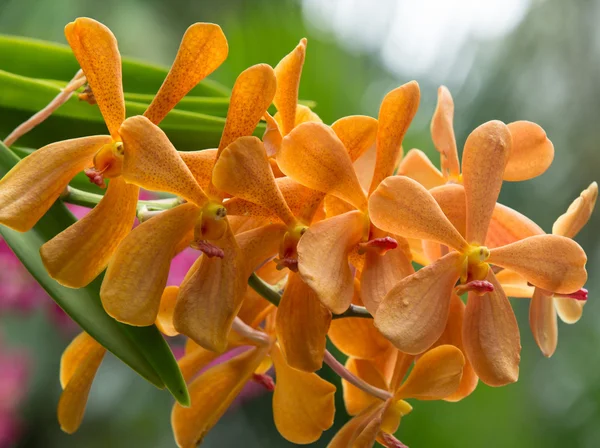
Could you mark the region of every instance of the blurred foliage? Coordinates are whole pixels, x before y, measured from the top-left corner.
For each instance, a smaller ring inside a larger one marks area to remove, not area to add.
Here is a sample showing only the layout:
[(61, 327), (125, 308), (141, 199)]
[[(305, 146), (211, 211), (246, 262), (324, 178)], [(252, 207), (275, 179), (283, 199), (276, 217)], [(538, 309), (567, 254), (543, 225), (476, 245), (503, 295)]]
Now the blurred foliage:
[[(544, 176), (524, 183), (504, 185), (501, 201), (522, 211), (549, 232), (553, 222), (592, 180), (596, 180), (600, 162), (598, 117), (600, 113), (597, 77), (600, 64), (600, 36), (596, 24), (600, 15), (600, 0), (571, 1), (534, 1), (521, 24), (505, 38), (467, 43), (474, 54), (464, 83), (449, 86), (456, 102), (455, 127), (460, 147), (471, 129), (492, 118), (509, 122), (526, 118), (543, 126), (556, 147), (555, 163)], [(184, 30), (194, 21), (217, 22), (223, 27), (230, 43), (230, 56), (211, 78), (230, 86), (239, 72), (258, 61), (274, 64), (305, 35), (309, 40), (300, 96), (317, 102), (316, 110), (328, 124), (345, 115), (360, 113), (375, 116), (384, 92), (410, 79), (385, 71), (376, 54), (365, 54), (347, 49), (347, 43), (305, 24), (301, 4), (293, 1), (273, 1), (109, 0), (0, 0), (0, 32), (64, 42), (62, 27), (77, 16), (90, 16), (107, 24), (118, 37), (122, 54), (164, 65), (170, 64)], [(415, 411), (402, 422), (398, 437), (410, 447), (597, 447), (600, 436), (600, 358), (597, 348), (600, 344), (598, 293), (598, 239), (593, 235), (600, 227), (599, 212), (576, 239), (587, 250), (590, 298), (581, 322), (574, 326), (560, 325), (560, 346), (551, 360), (544, 359), (532, 340), (528, 326), (526, 300), (513, 300), (520, 324), (523, 347), (520, 382), (497, 390), (481, 385), (473, 395), (460, 404), (414, 402)], [(174, 446), (169, 425), (170, 397), (156, 391), (111, 357), (102, 366), (93, 388), (86, 418), (78, 434), (70, 437), (61, 433), (54, 414), (58, 396), (58, 358), (67, 341), (39, 315), (29, 318), (3, 318), (6, 337), (35, 351), (35, 381), (24, 410), (28, 425), (20, 447)], [(277, 433), (272, 422), (269, 395), (264, 395), (230, 411), (207, 437), (204, 446), (279, 446), (290, 446)], [(423, 95), (420, 110), (406, 139), (404, 149), (419, 147), (436, 160), (427, 127), (435, 104), (437, 86), (425, 77), (419, 80)], [(346, 417), (338, 396), (336, 424), (315, 446), (324, 446)], [(382, 2), (377, 6), (393, 9), (393, 2)]]

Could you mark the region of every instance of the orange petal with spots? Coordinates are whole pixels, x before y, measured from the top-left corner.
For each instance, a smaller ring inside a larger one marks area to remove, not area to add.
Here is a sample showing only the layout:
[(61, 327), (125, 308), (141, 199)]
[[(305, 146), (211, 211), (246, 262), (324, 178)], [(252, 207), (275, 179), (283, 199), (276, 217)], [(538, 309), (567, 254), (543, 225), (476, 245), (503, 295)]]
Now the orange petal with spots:
[(236, 234), (236, 240), (245, 263), (245, 271), (240, 274), (246, 278), (250, 276), (252, 272), (259, 268), (268, 260), (277, 254), (282, 239), (287, 230), (284, 225), (275, 223), (263, 226), (247, 231)]
[(171, 415), (171, 423), (177, 445), (182, 448), (193, 448), (202, 442), (203, 438), (218, 421), (241, 391), (263, 359), (266, 354), (266, 349), (254, 348), (208, 369), (196, 378), (189, 387), (192, 406), (184, 407), (177, 403), (174, 405)]
[(456, 252), (451, 252), (434, 263), (421, 269), (414, 274), (401, 280), (388, 294), (380, 304), (375, 317), (375, 325), (381, 332), (388, 339), (401, 351), (410, 354), (419, 354), (431, 347), (444, 331), (448, 319), (451, 295), (456, 281), (460, 278), (461, 266), (461, 255)]
[(333, 424), (335, 409), (335, 386), (321, 378), (316, 373), (309, 373), (294, 369), (287, 364), (276, 344), (271, 351), (271, 355), (276, 373), (276, 385), (273, 397), (273, 415), (276, 428), (285, 439), (296, 444), (307, 444), (317, 441), (325, 430), (329, 429)]
[(330, 126), (344, 145), (349, 155), (352, 162), (354, 162), (370, 148), (375, 142), (377, 134), (378, 123), (376, 119), (366, 116), (348, 116), (338, 120)]
[(174, 62), (167, 76), (154, 99), (143, 115), (155, 124), (160, 123), (182, 98), (203, 79), (219, 67), (228, 56), (228, 44), (225, 36), (219, 25), (207, 23), (195, 23), (188, 28), (183, 37)]
[(163, 292), (160, 300), (160, 304), (157, 317), (155, 323), (157, 327), (164, 335), (173, 337), (177, 335), (178, 333), (173, 324), (173, 317), (175, 305), (179, 289), (179, 286), (167, 286)]
[(325, 214), (327, 218), (329, 218), (343, 214), (349, 212), (356, 210), (352, 205), (335, 196), (331, 195), (326, 195), (323, 204), (325, 210)]
[(52, 278), (62, 285), (74, 288), (84, 287), (97, 277), (106, 267), (119, 245), (132, 229), (135, 219), (139, 190), (138, 186), (126, 184), (120, 176), (110, 180), (107, 192), (98, 204), (85, 216), (43, 245), (40, 249), (40, 254), (45, 267)]
[(510, 303), (491, 270), (486, 278), (494, 287), (494, 291), (480, 296), (472, 292), (469, 295), (465, 312), (463, 327), (463, 341), (465, 352), (477, 375), (487, 385), (497, 387), (516, 382), (518, 378), (521, 346), (518, 325)]
[(535, 341), (545, 357), (551, 357), (555, 351), (558, 343), (558, 336), (557, 315), (554, 306), (552, 295), (548, 295), (537, 287), (530, 302), (529, 315), (529, 321), (531, 330)]
[(598, 194), (598, 185), (594, 181), (569, 207), (566, 213), (560, 216), (553, 225), (552, 232), (554, 234), (574, 238), (589, 220), (594, 209)]
[(303, 64), (305, 59), (307, 40), (303, 38), (293, 51), (284, 57), (275, 68), (275, 72), (277, 80), (277, 90), (273, 102), (277, 109), (281, 117), (281, 130), (283, 135), (287, 134), (294, 128), (296, 120), (296, 105), (298, 101), (298, 93)]
[(266, 152), (269, 157), (274, 157), (279, 150), (283, 137), (282, 135), (277, 122), (274, 117), (267, 112), (265, 112), (264, 119), (266, 123), (266, 128), (262, 138), (265, 148)]
[(296, 220), (286, 203), (282, 194), (278, 188), (262, 142), (257, 137), (247, 136), (238, 139), (223, 150), (214, 167), (212, 177), (214, 185), (219, 189), (231, 195), (251, 202), (274, 212), (287, 226), (295, 226)]
[(298, 245), (298, 266), (300, 275), (310, 288), (314, 290), (320, 301), (334, 313), (339, 314), (347, 310), (351, 303), (354, 293), (354, 275), (348, 263), (348, 255), (352, 248), (359, 243), (363, 236), (365, 224), (364, 215), (358, 211), (353, 211), (311, 225), (302, 236)]
[(284, 138), (280, 149), (277, 155), (277, 162), (280, 168), (285, 174), (307, 187), (326, 193), (332, 194), (350, 203), (360, 210), (366, 210), (366, 196), (360, 187), (349, 156), (343, 144), (333, 131), (328, 126), (313, 122), (308, 122), (300, 125)]
[(429, 192), (417, 182), (405, 176), (393, 176), (384, 180), (369, 198), (369, 215), (372, 223), (380, 229), (402, 237), (430, 240), (449, 246), (458, 250), (464, 250), (468, 246), (466, 241), (448, 219), (438, 204)]
[(192, 204), (187, 203), (161, 213), (138, 226), (124, 239), (110, 262), (100, 290), (100, 295), (105, 311), (119, 321), (138, 326), (152, 325), (156, 319), (167, 280), (171, 261), (180, 246), (190, 244), (192, 240), (191, 233), (200, 211)]
[[(435, 345), (451, 345), (457, 347), (464, 353), (464, 346), (462, 336), (462, 331), (464, 319), (465, 305), (457, 295), (453, 294), (451, 299), (449, 316), (447, 324), (443, 334)], [(457, 402), (470, 395), (475, 389), (478, 383), (478, 378), (469, 360), (465, 358), (465, 364), (463, 368), (463, 375), (459, 387), (454, 393), (444, 398), (445, 401), (453, 402)]]
[(31, 229), (59, 197), (73, 177), (79, 172), (92, 165), (94, 154), (104, 145), (110, 143), (111, 139), (107, 136), (94, 136), (63, 141), (51, 144), (37, 150), (17, 163), (0, 181), (0, 223), (20, 232), (24, 232)]
[(91, 385), (105, 353), (105, 349), (86, 333), (81, 333), (72, 341), (63, 354), (61, 361), (60, 373), (61, 385), (63, 389), (58, 406), (58, 420), (62, 430), (69, 434), (74, 433), (79, 427), (83, 418)]
[(411, 149), (402, 160), (398, 167), (397, 174), (409, 177), (423, 185), (427, 190), (444, 184), (446, 180), (442, 174), (429, 159), (425, 153), (417, 149)]
[(232, 91), (225, 125), (219, 146), (219, 153), (239, 137), (251, 135), (273, 100), (276, 90), (276, 77), (272, 67), (266, 64), (259, 64), (251, 67), (242, 72), (237, 78)]
[(430, 125), (432, 139), (435, 147), (441, 155), (442, 164), (442, 168), (447, 177), (457, 178), (460, 173), (460, 168), (456, 143), (453, 125), (454, 109), (454, 103), (451, 95), (449, 91), (444, 85), (438, 88), (438, 102)]
[(326, 344), (326, 337), (331, 321), (331, 312), (322, 306), (315, 293), (296, 273), (290, 272), (282, 298), (277, 310), (276, 331), (281, 348), (287, 362), (291, 367), (308, 372), (313, 372), (321, 368)]
[(173, 193), (201, 207), (209, 200), (196, 181), (186, 165), (163, 131), (146, 118), (142, 116), (135, 116), (127, 119), (120, 128), (120, 133), (123, 140), (124, 150), (122, 173), (123, 178), (128, 182), (153, 191), (159, 191)]
[[(380, 303), (393, 287), (404, 278), (414, 273), (414, 269), (411, 263), (410, 250), (406, 241), (401, 238), (396, 237), (399, 247), (395, 249), (387, 251), (383, 256), (369, 250), (365, 255), (365, 263), (361, 272), (361, 296), (365, 306), (373, 316), (375, 315)], [(371, 236), (373, 238), (377, 238), (387, 236), (386, 233), (374, 229)]]
[(383, 99), (379, 112), (379, 122), (376, 141), (377, 155), (374, 173), (369, 192), (374, 191), (383, 179), (393, 174), (398, 159), (401, 153), (401, 147), (402, 141), (418, 109), (420, 98), (420, 90), (417, 81), (412, 81), (389, 92)]
[(212, 176), (212, 172), (217, 155), (217, 149), (205, 149), (207, 150), (195, 151), (185, 151), (179, 152), (180, 157), (185, 163), (191, 172), (197, 182), (203, 190), (207, 189), (211, 181)]
[[(345, 318), (332, 320), (328, 335), (334, 345), (343, 353), (349, 356), (362, 359), (373, 359), (387, 352), (392, 346), (375, 327), (372, 319), (358, 318)], [(359, 294), (360, 283), (355, 279), (354, 286), (354, 293), (353, 304), (360, 306), (362, 305)]]
[(461, 382), (465, 360), (464, 356), (458, 348), (450, 345), (443, 345), (430, 350), (421, 356), (416, 362), (406, 381), (397, 390), (395, 394), (395, 399), (415, 398), (421, 400), (437, 400), (445, 398), (456, 392)]
[(508, 207), (501, 204), (496, 204), (489, 227), (485, 244), (489, 248), (499, 247), (531, 236), (544, 234), (544, 231), (530, 219), (518, 212)]
[[(374, 404), (380, 404), (381, 400), (349, 383), (342, 378), (343, 396), (346, 409), (349, 415), (354, 416), (359, 414)], [(375, 387), (383, 390), (387, 390), (388, 386), (385, 380), (377, 368), (369, 361), (349, 357), (345, 364), (346, 369), (359, 378), (369, 384)]]
[(587, 279), (587, 273), (585, 269), (587, 258), (582, 248), (574, 241), (565, 237), (554, 235), (537, 235), (491, 250), (488, 262), (514, 271), (522, 276), (529, 282), (548, 291), (559, 293), (571, 293), (583, 287)]
[(79, 18), (65, 27), (65, 36), (86, 77), (88, 83), (91, 88), (94, 98), (103, 116), (109, 131), (114, 140), (119, 140), (119, 127), (125, 119), (125, 107), (122, 80), (121, 58), (118, 48), (116, 38), (106, 26), (90, 18)]
[(223, 250), (224, 258), (202, 256), (193, 265), (181, 285), (174, 316), (174, 324), (179, 333), (184, 334), (206, 349), (223, 353), (227, 345), (227, 339), (232, 323), (240, 308), (245, 294), (247, 278), (239, 273), (248, 272), (241, 250), (229, 228), (222, 239), (211, 242)]
[(554, 147), (551, 141), (547, 137), (545, 131), (538, 125), (534, 123), (526, 121), (519, 121), (508, 124), (513, 143), (504, 174), (504, 180), (511, 181), (522, 181), (534, 178), (544, 173), (550, 166), (554, 157)]
[(511, 150), (512, 140), (511, 134), (507, 126), (499, 121), (490, 121), (476, 128), (468, 137), (463, 151), (462, 164), (463, 182), (465, 190), (467, 207), (467, 221), (466, 238), (469, 243), (481, 245), (485, 243), (488, 228), (501, 187), (505, 167)]

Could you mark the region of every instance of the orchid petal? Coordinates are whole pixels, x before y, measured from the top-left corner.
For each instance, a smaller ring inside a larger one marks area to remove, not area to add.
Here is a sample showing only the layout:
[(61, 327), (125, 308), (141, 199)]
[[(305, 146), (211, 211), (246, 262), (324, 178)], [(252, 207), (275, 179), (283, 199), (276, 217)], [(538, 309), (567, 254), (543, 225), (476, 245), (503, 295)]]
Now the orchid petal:
[(138, 226), (123, 240), (108, 267), (100, 292), (103, 305), (106, 312), (119, 321), (138, 326), (148, 326), (154, 323), (159, 310), (161, 297), (166, 285), (171, 261), (179, 247), (190, 244), (193, 238), (192, 232), (200, 211), (192, 204), (187, 203), (161, 213)]
[[(370, 431), (367, 431), (367, 434), (372, 435), (372, 422), (380, 423), (383, 410), (383, 404), (377, 406), (373, 406), (363, 411), (362, 413), (351, 419), (339, 430), (327, 446), (327, 448), (346, 448), (350, 447), (355, 448), (359, 448), (357, 444), (357, 440), (360, 436), (367, 428), (371, 423)], [(369, 445), (362, 445), (360, 448), (371, 448)]]
[(496, 387), (515, 382), (518, 380), (521, 345), (518, 325), (510, 303), (492, 271), (488, 272), (487, 280), (494, 286), (494, 291), (480, 296), (472, 292), (469, 295), (465, 312), (463, 327), (463, 341), (465, 352), (477, 375), (487, 385)]
[(553, 225), (552, 232), (553, 234), (567, 237), (574, 238), (589, 220), (594, 209), (598, 194), (598, 185), (594, 181), (569, 207), (566, 213), (560, 216)]
[(338, 120), (331, 125), (331, 128), (342, 142), (348, 153), (352, 162), (354, 162), (370, 148), (376, 141), (378, 123), (376, 119), (366, 116), (348, 116)]
[(160, 123), (182, 98), (203, 79), (219, 67), (228, 56), (228, 44), (225, 36), (219, 25), (207, 23), (195, 23), (187, 29), (182, 39), (177, 55), (167, 76), (154, 99), (144, 114), (154, 124)]
[(179, 286), (167, 286), (164, 290), (160, 300), (160, 304), (155, 323), (157, 327), (164, 335), (172, 337), (178, 335), (178, 333), (173, 324), (173, 318), (176, 301), (179, 290)]
[(106, 267), (119, 245), (132, 229), (135, 219), (139, 188), (133, 185), (126, 184), (121, 177), (111, 179), (106, 193), (98, 204), (85, 216), (46, 243), (41, 246), (40, 253), (43, 263), (51, 277), (64, 286), (75, 288), (84, 287), (97, 277)]
[(217, 156), (217, 149), (205, 149), (207, 150), (195, 151), (186, 151), (178, 152), (181, 158), (190, 170), (196, 181), (204, 191), (208, 188), (211, 182), (212, 172)]
[(512, 209), (501, 204), (496, 204), (489, 226), (485, 245), (490, 248), (503, 246), (511, 243), (531, 236), (544, 234), (544, 232), (538, 225), (528, 218), (520, 213)]
[(317, 374), (304, 372), (293, 368), (287, 364), (276, 344), (271, 351), (271, 355), (276, 373), (276, 385), (273, 397), (273, 414), (275, 425), (282, 436), (289, 441), (296, 444), (305, 444), (314, 442), (320, 438), (322, 432), (330, 428), (333, 424), (335, 409), (335, 386), (321, 378)]
[(511, 181), (522, 181), (534, 178), (542, 174), (548, 169), (552, 162), (554, 157), (554, 147), (551, 141), (547, 137), (545, 131), (538, 125), (534, 123), (526, 121), (519, 121), (508, 124), (508, 128), (512, 136), (513, 143), (504, 174), (504, 180)]
[(116, 38), (106, 26), (90, 18), (79, 18), (65, 27), (65, 36), (71, 48), (82, 69), (111, 135), (113, 139), (118, 140), (119, 134), (118, 129), (125, 119), (125, 108), (122, 78), (121, 59)]
[[(343, 392), (343, 396), (346, 409), (349, 415), (354, 416), (359, 414), (374, 404), (382, 403), (380, 399), (362, 390), (342, 379)], [(388, 386), (385, 380), (377, 368), (370, 361), (349, 357), (345, 365), (346, 369), (359, 378), (372, 386), (383, 390), (387, 390)]]
[(284, 57), (277, 65), (274, 69), (277, 81), (277, 89), (274, 97), (273, 102), (281, 117), (281, 131), (283, 135), (288, 134), (294, 127), (296, 123), (296, 107), (298, 100), (298, 93), (301, 75), (306, 53), (307, 40), (303, 38), (293, 51)]
[(442, 174), (429, 159), (425, 153), (417, 149), (411, 149), (401, 161), (397, 171), (397, 175), (408, 176), (423, 185), (427, 190), (445, 184), (446, 180)]
[(381, 332), (388, 339), (401, 351), (410, 354), (420, 354), (433, 345), (443, 332), (448, 320), (450, 301), (453, 288), (460, 276), (461, 268), (461, 255), (456, 252), (452, 252), (432, 264), (421, 269), (414, 274), (401, 280), (388, 294), (380, 304), (375, 317), (375, 325)]
[(427, 190), (417, 182), (405, 176), (394, 176), (385, 179), (371, 195), (369, 199), (369, 215), (372, 223), (379, 228), (393, 234), (409, 238), (431, 240), (443, 244), (458, 250), (465, 250), (468, 244), (444, 214), (442, 210), (435, 200)]
[(63, 141), (51, 144), (37, 150), (17, 163), (0, 181), (0, 223), (18, 231), (23, 232), (30, 230), (59, 197), (73, 177), (79, 172), (92, 165), (94, 154), (104, 145), (110, 143), (111, 139), (107, 136), (93, 136)]
[(586, 302), (567, 298), (554, 297), (554, 302), (555, 308), (559, 316), (562, 321), (568, 324), (573, 324), (579, 321), (582, 315), (583, 309)]
[(314, 224), (309, 227), (301, 238), (298, 245), (298, 265), (300, 274), (309, 287), (315, 292), (321, 302), (333, 312), (339, 314), (347, 310), (351, 303), (354, 292), (353, 287), (353, 275), (348, 262), (348, 254), (353, 247), (359, 243), (363, 236), (365, 225), (364, 215), (360, 212), (355, 210)]
[(460, 168), (456, 143), (453, 125), (454, 109), (454, 103), (451, 95), (449, 91), (444, 85), (438, 88), (438, 102), (432, 120), (430, 128), (433, 142), (435, 147), (441, 155), (442, 164), (442, 168), (446, 177), (450, 177), (457, 178), (460, 173)]
[(511, 150), (512, 139), (508, 127), (500, 121), (490, 121), (476, 128), (468, 137), (464, 147), (462, 163), (463, 181), (466, 196), (467, 212), (467, 221), (466, 238), (469, 243), (481, 245), (485, 243), (488, 228), (501, 187), (504, 170)]
[(552, 356), (556, 349), (558, 341), (558, 335), (557, 316), (554, 307), (552, 295), (548, 295), (537, 287), (530, 302), (529, 317), (530, 327), (535, 340), (542, 353), (548, 358)]
[(537, 235), (500, 247), (491, 250), (488, 262), (495, 265), (512, 270), (526, 278), (528, 282), (543, 289), (557, 293), (570, 293), (583, 287), (587, 279), (585, 264), (587, 260), (586, 254), (578, 244), (569, 238), (555, 235)]

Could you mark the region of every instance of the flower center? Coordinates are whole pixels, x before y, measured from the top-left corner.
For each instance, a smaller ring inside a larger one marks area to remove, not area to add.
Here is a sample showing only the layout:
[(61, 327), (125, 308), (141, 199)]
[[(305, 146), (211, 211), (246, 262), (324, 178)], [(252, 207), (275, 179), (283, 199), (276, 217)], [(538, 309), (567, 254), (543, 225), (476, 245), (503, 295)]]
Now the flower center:
[(97, 153), (95, 154), (93, 162), (95, 171), (104, 178), (113, 178), (121, 175), (121, 172), (123, 160), (123, 143), (119, 141), (113, 141), (113, 142), (103, 145)]
[(469, 245), (468, 249), (463, 254), (464, 258), (463, 265), (463, 269), (461, 275), (461, 283), (463, 284), (473, 280), (478, 281), (486, 279), (489, 269), (489, 264), (485, 261), (490, 257), (490, 252), (488, 248), (484, 246), (474, 245)]
[(296, 226), (288, 230), (285, 234), (280, 245), (279, 252), (279, 258), (275, 260), (277, 264), (277, 268), (280, 270), (286, 268), (297, 271), (297, 246), (300, 239), (307, 229), (308, 227), (304, 225), (296, 225)]
[(215, 241), (221, 239), (227, 230), (228, 222), (225, 218), (227, 214), (225, 208), (222, 204), (215, 202), (210, 202), (204, 206), (195, 226), (194, 233), (194, 238), (197, 243), (201, 241)]

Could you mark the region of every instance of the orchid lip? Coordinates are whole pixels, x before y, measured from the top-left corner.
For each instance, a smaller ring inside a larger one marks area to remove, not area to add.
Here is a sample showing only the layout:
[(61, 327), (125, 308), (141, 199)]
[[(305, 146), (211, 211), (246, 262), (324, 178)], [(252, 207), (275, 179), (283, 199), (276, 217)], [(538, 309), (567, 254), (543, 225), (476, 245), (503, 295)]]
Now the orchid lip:
[(494, 291), (494, 287), (492, 283), (486, 280), (473, 280), (469, 282), (455, 287), (455, 292), (459, 295), (469, 292), (473, 292), (478, 295), (483, 295)]
[(196, 241), (192, 243), (191, 247), (204, 253), (207, 257), (211, 258), (215, 257), (220, 258), (224, 258), (224, 250), (214, 245), (207, 241)]
[(567, 298), (568, 298), (580, 301), (587, 301), (588, 297), (588, 290), (584, 288), (582, 288), (570, 294), (555, 294), (556, 297)]
[(275, 390), (275, 383), (272, 377), (268, 375), (264, 374), (260, 374), (254, 373), (252, 378), (254, 382), (255, 382), (264, 387), (266, 390), (271, 392)]
[(362, 255), (363, 254), (369, 251), (377, 252), (380, 255), (384, 255), (387, 251), (395, 249), (399, 246), (397, 242), (394, 238), (387, 236), (389, 237), (377, 238), (373, 239), (366, 242), (359, 243), (358, 248), (358, 253)]

